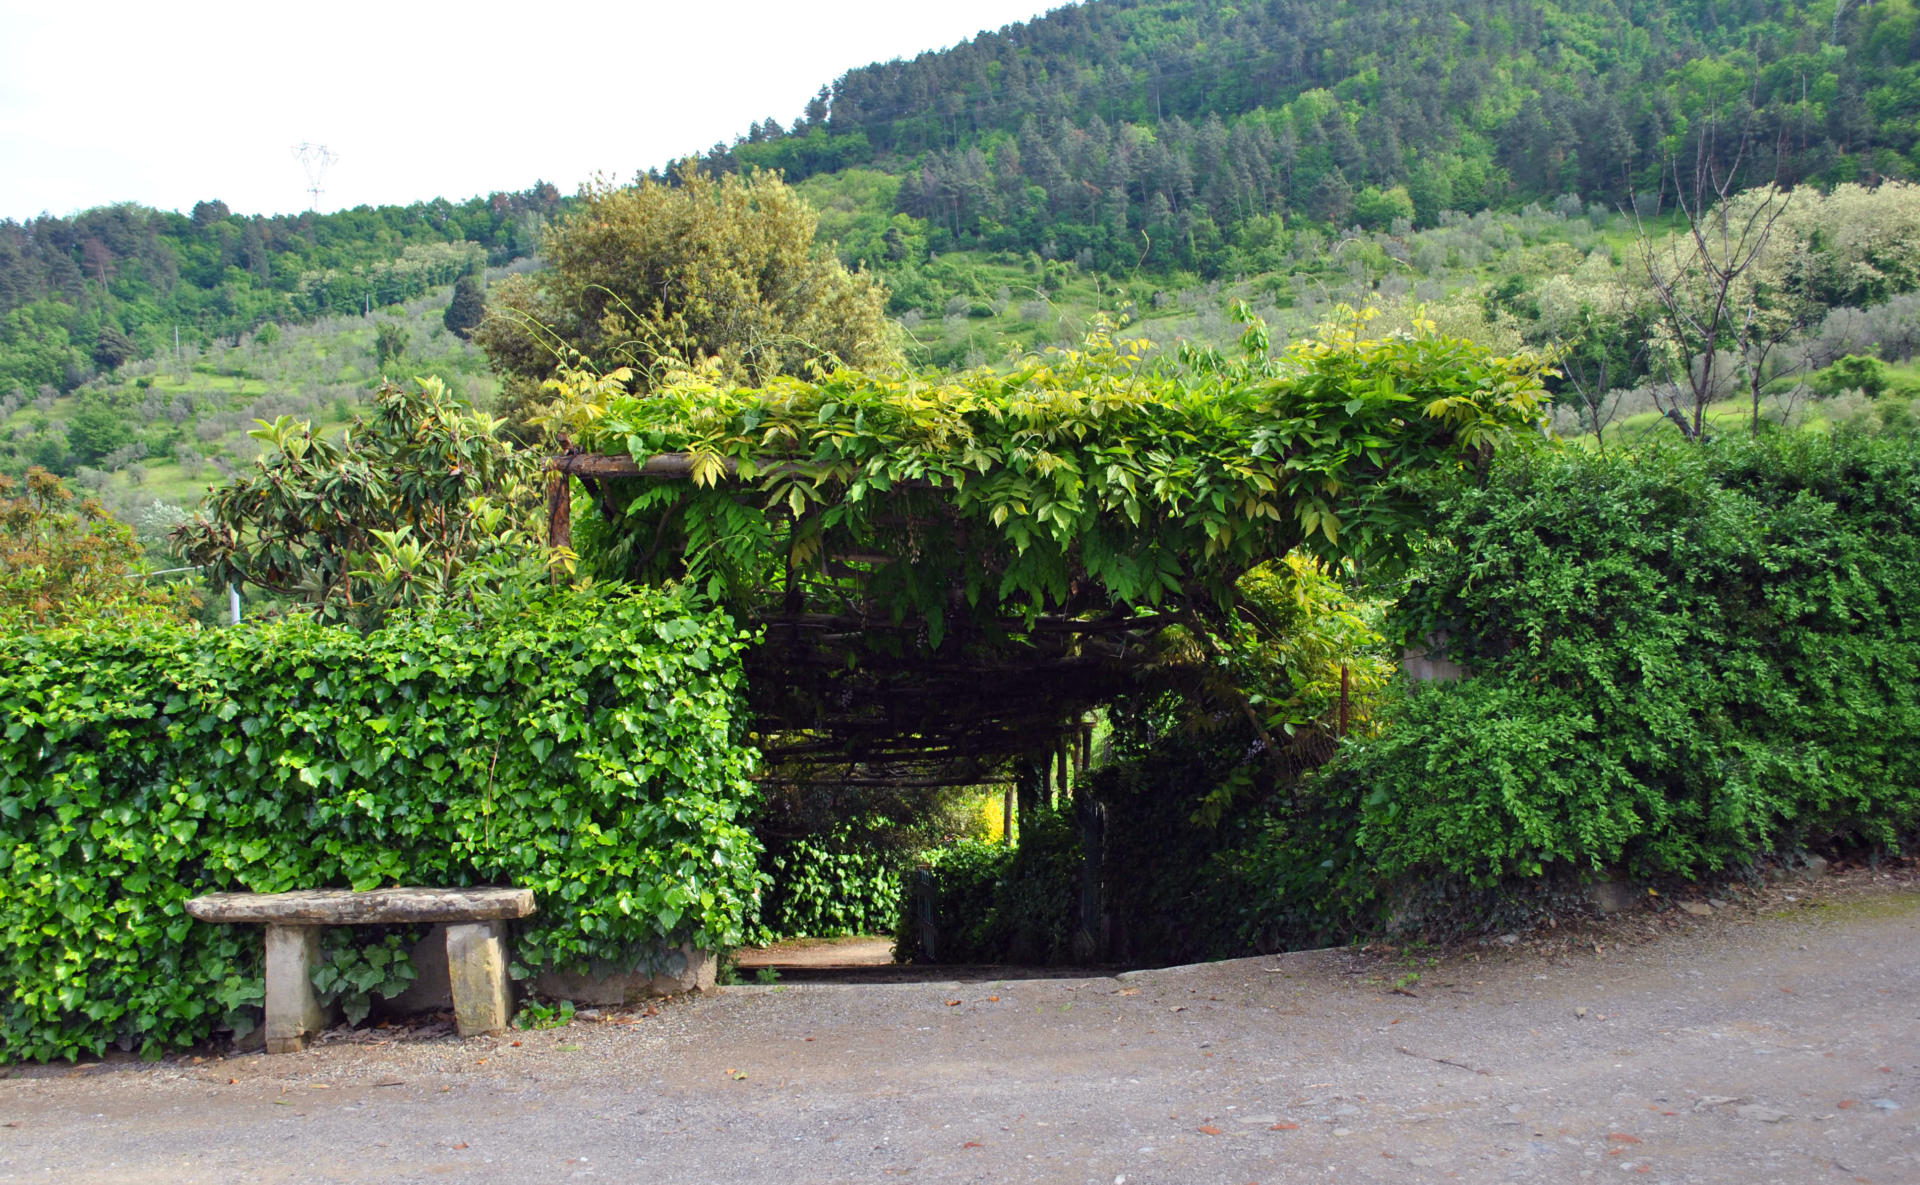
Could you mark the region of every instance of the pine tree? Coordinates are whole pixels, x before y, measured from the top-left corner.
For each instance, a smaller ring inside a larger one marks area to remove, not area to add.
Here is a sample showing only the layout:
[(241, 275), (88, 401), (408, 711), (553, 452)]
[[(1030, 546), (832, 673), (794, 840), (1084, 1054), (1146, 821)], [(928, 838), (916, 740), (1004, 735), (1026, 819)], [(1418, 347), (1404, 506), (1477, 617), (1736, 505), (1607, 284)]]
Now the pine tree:
[(456, 279), (451, 300), (443, 316), (443, 323), (448, 331), (464, 339), (468, 338), (485, 316), (485, 298), (481, 278), (470, 271)]

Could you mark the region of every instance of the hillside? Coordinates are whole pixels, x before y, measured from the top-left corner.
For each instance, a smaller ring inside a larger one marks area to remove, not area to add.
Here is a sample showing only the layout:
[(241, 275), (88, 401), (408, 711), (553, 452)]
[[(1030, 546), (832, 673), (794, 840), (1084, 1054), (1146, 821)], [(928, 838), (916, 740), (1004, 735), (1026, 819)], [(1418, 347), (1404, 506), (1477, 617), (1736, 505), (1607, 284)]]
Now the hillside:
[[(1561, 343), (1581, 310), (1619, 305), (1614, 292), (1634, 282), (1635, 218), (1656, 235), (1672, 226), (1668, 165), (1700, 151), (1754, 184), (1775, 177), (1811, 192), (1920, 174), (1920, 25), (1913, 0), (1632, 4), (1600, 0), (1270, 0), (1090, 0), (938, 52), (851, 70), (824, 88), (789, 127), (771, 117), (697, 162), (710, 170), (782, 169), (820, 213), (819, 240), (884, 279), (912, 361), (944, 367), (990, 364), (1010, 350), (1077, 341), (1097, 311), (1119, 315), (1159, 343), (1230, 341), (1227, 302), (1244, 299), (1283, 336), (1311, 327), (1339, 303), (1381, 306), (1390, 327), (1423, 306), (1448, 329), (1513, 348)], [(479, 353), (438, 327), (448, 282), (479, 267), (530, 266), (542, 228), (571, 205), (553, 185), (480, 198), (270, 218), (238, 214), (211, 200), (182, 215), (127, 205), (0, 225), (0, 471), (43, 462), (104, 491), (120, 506), (190, 501), (218, 467), (245, 459), (252, 416), (287, 411), (340, 423), (376, 378), (372, 336), (381, 322), (410, 329), (409, 371), (438, 370), (481, 399), (493, 389)], [(1852, 351), (1904, 365), (1917, 339), (1910, 259), (1869, 290), (1816, 293), (1790, 350), (1770, 364), (1783, 389)], [(1616, 308), (1602, 334), (1623, 420), (1653, 423), (1642, 314)]]
[[(375, 307), (371, 315), (330, 315), (283, 327), (270, 323), (238, 340), (169, 348), (149, 358), (133, 360), (68, 392), (0, 394), (0, 472), (18, 473), (35, 463), (67, 476), (81, 491), (100, 498), (117, 516), (135, 526), (143, 542), (158, 554), (166, 531), (215, 484), (258, 455), (259, 443), (246, 435), (256, 421), (287, 415), (312, 421), (320, 431), (334, 432), (357, 416), (382, 378), (437, 374), (461, 397), (482, 404), (491, 402), (497, 385), (481, 352), (441, 325), (449, 290), (442, 286), (405, 301)], [(380, 365), (375, 341), (383, 328), (403, 343), (399, 357)]]
[[(1170, 0), (1094, 0), (921, 57), (852, 69), (823, 91), (790, 128), (770, 119), (703, 158), (709, 169), (780, 168), (792, 181), (866, 166), (899, 178), (894, 210), (920, 220), (930, 251), (972, 246), (1019, 250), (1111, 269), (1192, 269), (1209, 278), (1259, 270), (1258, 251), (1272, 217), (1385, 230), (1397, 220), (1431, 227), (1445, 210), (1511, 209), (1571, 193), (1610, 206), (1658, 206), (1667, 162), (1704, 157), (1752, 182), (1836, 184), (1915, 174), (1920, 32), (1912, 0), (1796, 5), (1768, 0), (1693, 0), (1659, 5), (1576, 0), (1278, 0), (1255, 4)], [(850, 245), (850, 255), (884, 269), (912, 256), (912, 231)]]
[(0, 219), (0, 398), (15, 390), (33, 399), (72, 391), (96, 373), (184, 348), (229, 343), (267, 323), (291, 324), (408, 301), (483, 265), (501, 266), (534, 252), (540, 231), (564, 204), (556, 187), (542, 184), (526, 191), (471, 199), (274, 217), (239, 215), (217, 200), (201, 202), (187, 215), (127, 205), (98, 208), (70, 217), (42, 216), (23, 223)]

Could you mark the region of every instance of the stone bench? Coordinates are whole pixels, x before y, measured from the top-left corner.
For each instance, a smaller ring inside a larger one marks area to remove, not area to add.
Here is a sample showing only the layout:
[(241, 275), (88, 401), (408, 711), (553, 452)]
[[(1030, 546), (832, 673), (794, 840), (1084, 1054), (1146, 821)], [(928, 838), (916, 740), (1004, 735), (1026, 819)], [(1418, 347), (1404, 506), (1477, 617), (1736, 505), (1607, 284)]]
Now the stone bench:
[(215, 893), (193, 898), (186, 905), (189, 915), (206, 922), (266, 925), (265, 1042), (269, 1053), (299, 1052), (328, 1019), (315, 994), (310, 973), (320, 958), (320, 931), (322, 927), (369, 924), (446, 923), (446, 951), (457, 1032), (462, 1036), (504, 1030), (511, 1016), (512, 997), (508, 975), (507, 920), (529, 916), (537, 910), (531, 890), (504, 888), (399, 888), (366, 891), (308, 890), (269, 894)]

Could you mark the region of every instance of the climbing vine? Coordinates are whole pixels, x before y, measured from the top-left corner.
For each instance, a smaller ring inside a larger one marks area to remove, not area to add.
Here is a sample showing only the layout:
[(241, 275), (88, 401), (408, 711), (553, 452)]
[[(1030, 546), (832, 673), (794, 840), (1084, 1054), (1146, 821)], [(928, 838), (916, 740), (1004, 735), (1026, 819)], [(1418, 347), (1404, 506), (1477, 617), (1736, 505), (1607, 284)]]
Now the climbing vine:
[(690, 576), (727, 603), (882, 604), (896, 620), (922, 619), (933, 647), (959, 622), (1034, 621), (1039, 615), (1146, 612), (1170, 603), (1230, 605), (1239, 573), (1297, 548), (1376, 563), (1400, 560), (1422, 515), (1421, 480), (1473, 465), (1541, 421), (1543, 364), (1529, 357), (1502, 357), (1423, 325), (1419, 334), (1364, 338), (1365, 313), (1270, 357), (1264, 327), (1249, 317), (1239, 357), (1187, 350), (1170, 359), (1099, 328), (1082, 349), (1031, 356), (1004, 372), (895, 377), (840, 370), (811, 381), (783, 377), (757, 389), (713, 385), (696, 377), (645, 397), (612, 397), (581, 429), (582, 446), (633, 455), (686, 454), (691, 482), (625, 483), (628, 493), (601, 496), (601, 564), (627, 577)]

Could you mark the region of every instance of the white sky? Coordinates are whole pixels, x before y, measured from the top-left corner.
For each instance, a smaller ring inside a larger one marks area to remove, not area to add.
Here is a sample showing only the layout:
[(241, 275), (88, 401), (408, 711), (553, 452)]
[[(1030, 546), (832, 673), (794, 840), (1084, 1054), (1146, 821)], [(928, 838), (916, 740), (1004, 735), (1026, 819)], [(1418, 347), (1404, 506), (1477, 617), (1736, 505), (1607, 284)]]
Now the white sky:
[(187, 3), (0, 0), (0, 219), (69, 212), (122, 200), (183, 211), (199, 200), (219, 197), (238, 213), (280, 213), (306, 208), (306, 177), (290, 150), (301, 141), (325, 144), (340, 157), (327, 176), (320, 209), (511, 191), (545, 178), (568, 193), (598, 171), (620, 179), (743, 133), (750, 122), (773, 115), (789, 126), (815, 91), (850, 68), (941, 47), (1061, 5), (1065, 0), (973, 0), (947, 5), (877, 0), (550, 1), (517, 4), (344, 0), (203, 0)]

